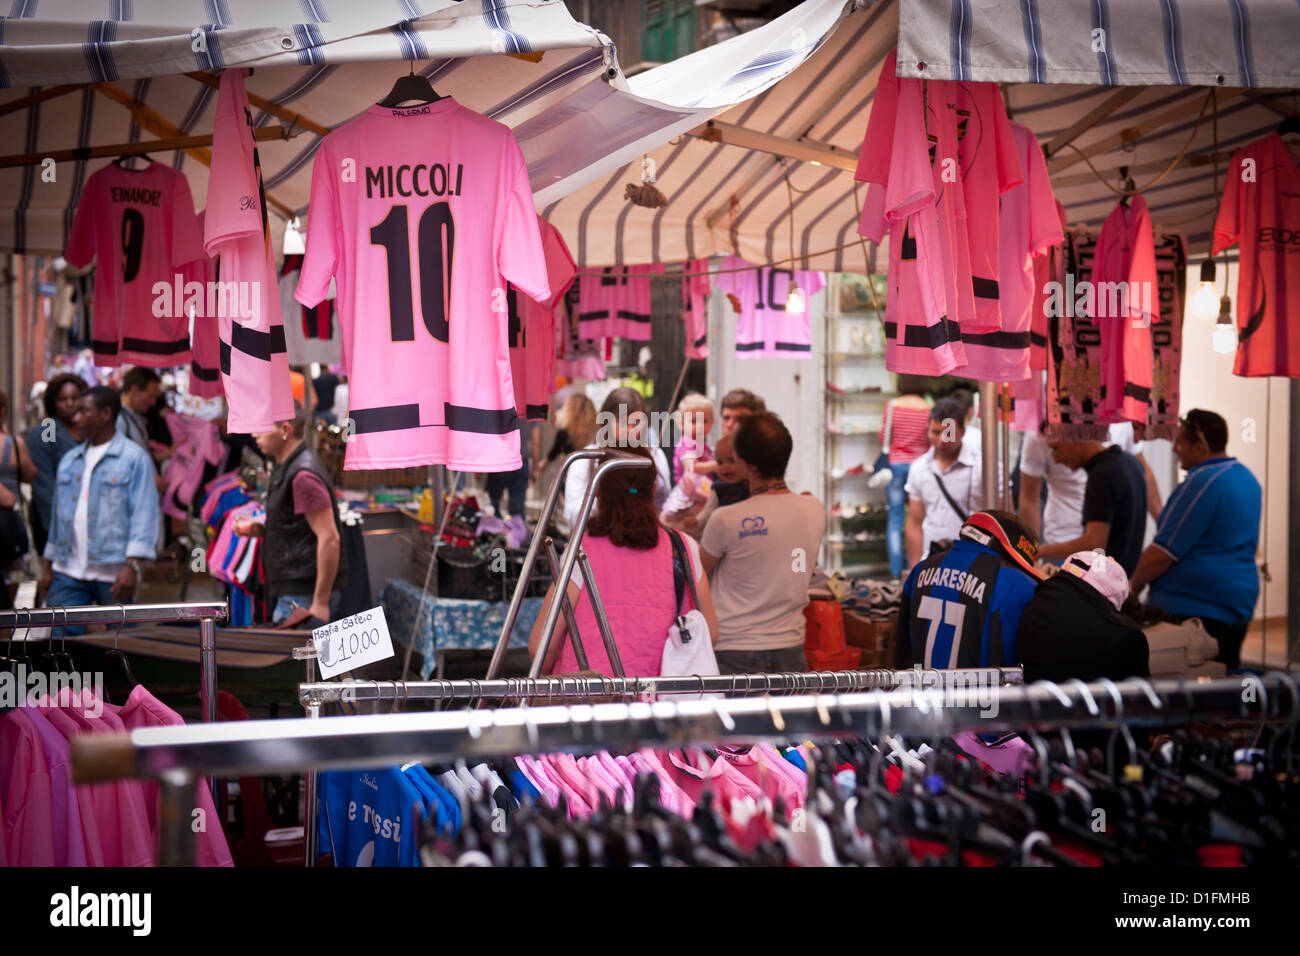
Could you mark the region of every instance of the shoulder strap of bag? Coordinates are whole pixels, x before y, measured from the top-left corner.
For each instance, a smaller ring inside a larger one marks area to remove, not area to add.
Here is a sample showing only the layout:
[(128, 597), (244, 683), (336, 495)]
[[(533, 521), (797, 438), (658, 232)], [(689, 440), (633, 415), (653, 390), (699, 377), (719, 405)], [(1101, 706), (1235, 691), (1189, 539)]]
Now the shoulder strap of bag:
[(886, 404), (881, 453), (885, 455), (889, 454), (890, 449), (892, 442), (892, 415), (894, 408), (894, 400), (891, 400)]
[(668, 529), (673, 555), (673, 568), (677, 615), (681, 616), (685, 590), (689, 589), (695, 608), (700, 607), (688, 552), (677, 531)]
[(960, 507), (947, 489), (939, 473), (935, 471), (935, 477), (941, 492), (954, 511), (963, 523), (969, 518), (967, 512)]

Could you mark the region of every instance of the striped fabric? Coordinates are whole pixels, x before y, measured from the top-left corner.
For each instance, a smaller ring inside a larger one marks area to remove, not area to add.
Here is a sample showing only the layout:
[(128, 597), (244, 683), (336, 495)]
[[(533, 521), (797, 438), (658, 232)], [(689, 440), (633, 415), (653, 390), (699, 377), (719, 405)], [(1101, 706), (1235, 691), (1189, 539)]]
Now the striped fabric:
[(997, 3), (974, 0), (901, 0), (899, 76), (972, 81), (1136, 85), (1158, 84), (1290, 88), (1300, 86), (1300, 59), (1295, 54), (1295, 39), (1300, 33), (1300, 5), (1293, 0), (1021, 0)]

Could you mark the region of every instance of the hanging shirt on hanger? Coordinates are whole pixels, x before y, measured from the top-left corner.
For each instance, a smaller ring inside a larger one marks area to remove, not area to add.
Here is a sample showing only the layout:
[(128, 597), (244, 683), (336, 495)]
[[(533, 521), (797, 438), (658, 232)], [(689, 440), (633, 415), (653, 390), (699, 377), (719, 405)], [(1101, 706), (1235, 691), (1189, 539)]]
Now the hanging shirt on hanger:
[(151, 162), (142, 170), (128, 170), (111, 163), (89, 177), (82, 192), (63, 258), (81, 268), (96, 260), (91, 342), (96, 364), (106, 366), (125, 364), (165, 367), (188, 363), (191, 359), (188, 323), (183, 301), (172, 301), (162, 317), (155, 314), (159, 297), (154, 284), (163, 283), (169, 291), (175, 290), (184, 265), (204, 255), (191, 193), (184, 175), (161, 163)]
[(1153, 357), (1151, 394), (1146, 437), (1175, 440), (1179, 426), (1181, 359), (1181, 343), (1183, 324), (1183, 292), (1186, 282), (1186, 259), (1185, 244), (1181, 234), (1159, 234), (1155, 239), (1155, 253), (1159, 308), (1151, 330), (1151, 341)]
[(557, 360), (555, 364), (555, 373), (571, 377), (594, 380), (604, 380), (606, 376), (605, 352), (608, 339), (583, 339), (577, 329), (576, 312), (578, 306), (579, 282), (572, 283), (564, 299), (564, 308), (559, 311), (556, 318)]
[(605, 267), (599, 275), (583, 274), (579, 279), (579, 297), (578, 320), (579, 332), (582, 338), (620, 337), (640, 341), (651, 341), (651, 276), (665, 273), (664, 263), (625, 267)]
[[(206, 308), (200, 310), (196, 302), (191, 310), (188, 301), (186, 307), (192, 355), (188, 393), (202, 399), (218, 398), (224, 394), (221, 380), (220, 341), (217, 315), (209, 315)], [(185, 283), (197, 282), (203, 290), (209, 290), (219, 277), (219, 260), (206, 254), (184, 266)], [(199, 213), (197, 219), (200, 236), (205, 232), (206, 210)], [(204, 305), (207, 297), (205, 291)]]
[(1151, 324), (1157, 316), (1156, 294), (1157, 282), (1152, 227), (1145, 199), (1135, 194), (1128, 207), (1119, 202), (1101, 227), (1091, 277), (1093, 296), (1092, 318), (1101, 335), (1102, 421), (1129, 421), (1146, 423), (1152, 380)]
[(1240, 263), (1234, 304), (1239, 337), (1233, 373), (1243, 376), (1300, 376), (1300, 234), (1300, 169), (1276, 131), (1234, 152), (1229, 166), (1214, 233), (1213, 255), (1240, 243)]
[(708, 358), (707, 332), (707, 307), (713, 279), (707, 274), (708, 260), (702, 258), (688, 261), (683, 268), (682, 290), (683, 302), (682, 318), (685, 325), (685, 358)]
[(323, 139), (314, 164), (305, 256), (296, 299), (311, 307), (324, 300), (334, 276), (349, 382), (349, 413), (356, 432), (348, 445), (345, 467), (352, 470), (440, 464), (476, 472), (514, 471), (521, 466), (519, 430), (508, 350), (508, 314), (493, 309), (493, 298), (510, 282), (527, 295), (545, 301), (552, 296), (525, 162), (510, 128), (467, 109), (449, 97), (408, 110), (373, 106)]
[(356, 772), (338, 771), (322, 773), (320, 779), (321, 803), (318, 824), (318, 846), (321, 853), (332, 852), (335, 867), (417, 866), (420, 816), (414, 810), (425, 805), (419, 789), (395, 766), (383, 769)]
[(509, 348), (517, 414), (526, 420), (541, 421), (548, 417), (550, 396), (554, 388), (556, 310), (576, 278), (576, 264), (558, 229), (539, 216), (538, 220), (551, 295), (545, 302), (537, 302), (510, 285), (507, 295), (509, 314)]
[[(811, 337), (808, 307), (811, 297), (826, 285), (824, 274), (820, 272), (753, 266), (736, 256), (729, 256), (723, 263), (723, 271), (717, 276), (717, 284), (722, 291), (737, 298), (740, 304), (736, 330), (736, 355), (743, 359), (766, 357), (775, 358), (804, 359), (811, 357)], [(803, 294), (803, 310), (797, 312), (789, 311), (787, 304), (792, 284), (796, 284)]]
[(220, 363), (229, 412), (227, 430), (232, 433), (247, 434), (270, 431), (276, 422), (294, 419), (294, 409), (261, 169), (245, 87), (246, 70), (229, 68), (221, 76), (213, 135), (213, 156), (205, 215), (205, 243), (208, 255), (219, 256), (220, 281), (227, 294), (227, 308), (218, 312)]
[(1030, 335), (1034, 294), (1035, 262), (1064, 240), (1042, 150), (1032, 132), (1019, 123), (1010, 127), (1025, 174), (1025, 182), (1010, 189), (1001, 196), (999, 246), (999, 298), (1002, 324), (999, 332), (962, 332), (968, 361), (962, 375), (982, 381), (1015, 382), (1027, 379), (1030, 368)]

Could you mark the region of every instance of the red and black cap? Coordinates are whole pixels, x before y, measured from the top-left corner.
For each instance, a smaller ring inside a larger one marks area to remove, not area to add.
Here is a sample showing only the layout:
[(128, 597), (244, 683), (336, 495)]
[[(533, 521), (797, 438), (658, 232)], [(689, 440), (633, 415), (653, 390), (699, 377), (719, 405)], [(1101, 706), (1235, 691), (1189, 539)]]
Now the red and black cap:
[(1036, 535), (1019, 522), (1015, 516), (1005, 511), (986, 510), (971, 514), (961, 527), (959, 534), (961, 538), (974, 541), (998, 551), (1027, 573), (1036, 578), (1041, 577), (1035, 569), (1035, 564), (1038, 558), (1038, 543)]

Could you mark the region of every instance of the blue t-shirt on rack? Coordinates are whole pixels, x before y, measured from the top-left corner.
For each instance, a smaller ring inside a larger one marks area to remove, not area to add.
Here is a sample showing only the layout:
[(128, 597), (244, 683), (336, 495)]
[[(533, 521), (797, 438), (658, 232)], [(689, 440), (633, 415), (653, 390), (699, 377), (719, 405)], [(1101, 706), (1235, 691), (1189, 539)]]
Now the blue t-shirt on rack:
[(425, 808), (426, 816), (433, 814), (436, 828), (441, 832), (458, 833), (461, 825), (461, 813), (458, 801), (442, 787), (422, 765), (416, 763), (404, 767), (403, 771), (411, 781), (426, 797)]
[(349, 772), (327, 772), (320, 775), (321, 804), (318, 831), (320, 852), (331, 852), (337, 867), (392, 866), (418, 866), (419, 824), (425, 800), (419, 790), (396, 766), (384, 769)]

